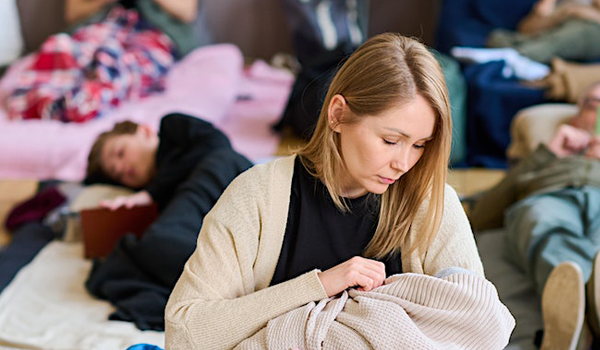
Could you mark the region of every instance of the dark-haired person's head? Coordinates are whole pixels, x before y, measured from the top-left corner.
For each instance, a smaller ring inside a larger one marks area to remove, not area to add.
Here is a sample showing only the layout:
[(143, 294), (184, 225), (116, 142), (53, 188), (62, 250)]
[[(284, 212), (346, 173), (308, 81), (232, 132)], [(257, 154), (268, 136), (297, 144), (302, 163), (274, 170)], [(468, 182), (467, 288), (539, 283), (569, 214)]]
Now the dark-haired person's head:
[(156, 173), (156, 156), (159, 140), (158, 135), (149, 126), (128, 121), (124, 121), (116, 124), (113, 129), (99, 135), (93, 145), (89, 154), (86, 175), (86, 182), (100, 182), (117, 184), (136, 189), (145, 187)]

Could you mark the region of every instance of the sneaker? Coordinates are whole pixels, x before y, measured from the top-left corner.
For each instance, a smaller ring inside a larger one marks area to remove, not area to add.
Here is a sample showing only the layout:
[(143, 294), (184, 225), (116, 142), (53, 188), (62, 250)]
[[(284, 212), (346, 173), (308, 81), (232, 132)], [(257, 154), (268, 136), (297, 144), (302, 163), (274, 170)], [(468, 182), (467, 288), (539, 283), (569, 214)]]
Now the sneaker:
[(544, 325), (544, 334), (540, 350), (576, 350), (578, 347), (579, 339), (582, 334), (585, 310), (585, 295), (583, 278), (581, 268), (575, 263), (568, 261), (560, 264), (553, 269), (547, 281), (542, 294), (542, 313)]

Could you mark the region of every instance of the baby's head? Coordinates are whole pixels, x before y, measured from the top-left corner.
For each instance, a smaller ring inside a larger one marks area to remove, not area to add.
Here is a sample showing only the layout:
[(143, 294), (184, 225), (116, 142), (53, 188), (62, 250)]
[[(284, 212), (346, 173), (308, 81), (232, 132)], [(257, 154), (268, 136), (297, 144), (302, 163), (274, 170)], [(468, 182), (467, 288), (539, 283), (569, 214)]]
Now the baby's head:
[(149, 126), (128, 121), (124, 121), (116, 124), (112, 130), (104, 132), (98, 136), (92, 147), (88, 157), (87, 176), (88, 182), (106, 182), (115, 183), (136, 189), (145, 187), (154, 176), (156, 171), (156, 156), (159, 140), (158, 136)]

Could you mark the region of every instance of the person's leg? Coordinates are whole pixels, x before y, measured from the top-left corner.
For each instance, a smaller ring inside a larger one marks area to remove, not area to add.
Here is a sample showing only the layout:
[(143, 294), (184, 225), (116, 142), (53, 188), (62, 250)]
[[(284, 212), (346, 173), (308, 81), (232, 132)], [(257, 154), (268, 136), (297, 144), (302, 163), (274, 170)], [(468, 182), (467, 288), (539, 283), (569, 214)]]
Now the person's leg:
[(69, 121), (83, 122), (94, 118), (125, 101), (146, 96), (164, 89), (164, 79), (169, 69), (175, 62), (172, 42), (166, 35), (156, 30), (140, 30), (135, 26), (138, 22), (138, 15), (129, 11), (125, 11), (118, 14), (114, 19), (108, 20), (101, 24), (102, 30), (112, 32), (113, 36), (104, 40), (94, 53), (93, 60), (90, 65), (90, 72), (80, 85), (65, 94), (64, 101), (64, 107)]
[(591, 263), (597, 249), (587, 236), (582, 218), (584, 213), (583, 192), (573, 189), (565, 189), (560, 191), (544, 194), (531, 196), (515, 204), (507, 211), (505, 219), (505, 226), (507, 233), (507, 251), (511, 258), (532, 277), (537, 290), (541, 293), (551, 271), (563, 261), (572, 261), (581, 267), (585, 281), (591, 275)]
[[(600, 343), (600, 258), (600, 254), (596, 253), (592, 266), (591, 275), (586, 286), (588, 324), (594, 334), (598, 339), (596, 342)], [(583, 189), (587, 205), (585, 215), (587, 229), (590, 239), (596, 247), (600, 247), (600, 189), (589, 187)]]
[(31, 64), (21, 75), (15, 88), (8, 97), (6, 103), (9, 119), (51, 119), (62, 120), (62, 110), (60, 102), (65, 93), (79, 85), (83, 79), (87, 52), (83, 51), (80, 43), (67, 34), (61, 33), (52, 36), (45, 41), (35, 56)]
[(547, 64), (549, 64), (554, 57), (559, 57), (567, 60), (584, 61), (600, 58), (600, 24), (589, 21), (579, 20), (569, 20), (560, 26), (547, 31), (541, 34), (520, 42), (514, 46), (521, 54), (535, 61)]

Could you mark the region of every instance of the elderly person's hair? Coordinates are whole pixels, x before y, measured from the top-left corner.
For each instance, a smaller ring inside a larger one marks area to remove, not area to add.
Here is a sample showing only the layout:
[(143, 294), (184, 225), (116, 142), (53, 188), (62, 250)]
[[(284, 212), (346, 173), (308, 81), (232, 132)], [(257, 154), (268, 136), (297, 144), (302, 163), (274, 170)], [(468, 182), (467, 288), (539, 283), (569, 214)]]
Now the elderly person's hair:
[[(343, 117), (342, 123), (357, 123), (363, 118), (377, 115), (389, 109), (415, 100), (417, 95), (422, 96), (432, 108), (436, 117), (432, 140), (427, 142), (423, 155), (414, 167), (388, 188), (380, 199), (380, 214), (376, 233), (366, 249), (365, 255), (380, 258), (400, 253), (400, 247), (405, 244), (409, 248), (401, 253), (411, 253), (416, 249), (423, 255), (440, 227), (443, 213), (445, 185), (451, 141), (451, 113), (447, 89), (442, 71), (436, 59), (421, 42), (395, 33), (386, 33), (371, 38), (352, 54), (338, 71), (329, 88), (313, 136), (307, 145), (298, 152), (307, 170), (322, 180), (336, 205), (342, 210), (348, 210), (345, 200), (341, 197), (342, 189), (338, 179), (343, 167), (343, 160), (340, 151), (340, 137), (328, 124), (328, 108), (333, 96), (338, 94), (344, 97), (351, 112)], [(425, 209), (423, 213), (429, 218), (421, 228), (416, 241), (408, 242), (408, 234), (420, 208)]]
[(136, 133), (138, 128), (139, 124), (128, 120), (117, 123), (111, 130), (101, 133), (96, 139), (92, 147), (88, 156), (88, 160), (86, 172), (86, 178), (84, 182), (87, 184), (100, 182), (105, 183), (111, 183), (116, 184), (115, 180), (109, 177), (102, 165), (102, 153), (107, 141), (113, 137), (121, 135), (131, 135)]

